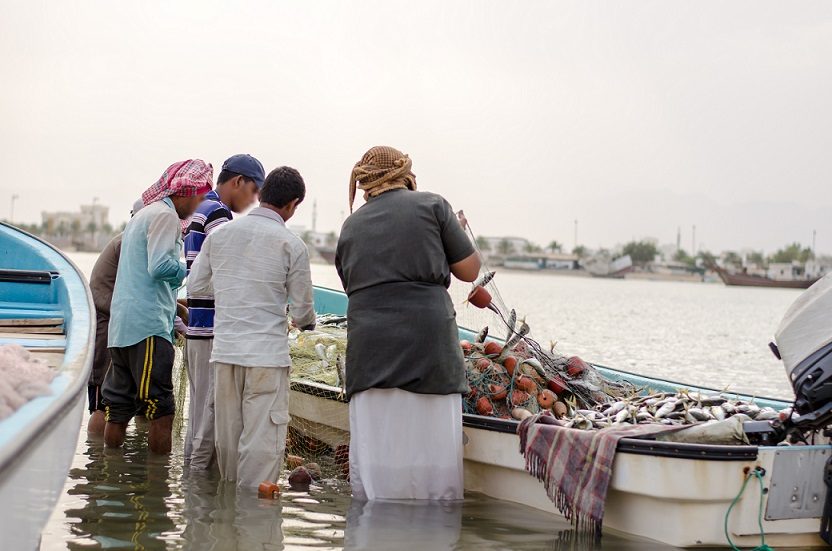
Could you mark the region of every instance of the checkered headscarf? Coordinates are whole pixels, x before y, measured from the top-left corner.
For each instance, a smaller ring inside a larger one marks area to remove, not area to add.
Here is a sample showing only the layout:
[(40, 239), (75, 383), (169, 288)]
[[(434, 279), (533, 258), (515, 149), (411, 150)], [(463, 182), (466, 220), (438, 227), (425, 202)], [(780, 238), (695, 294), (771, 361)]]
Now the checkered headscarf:
[(384, 146), (376, 146), (367, 151), (359, 162), (354, 166), (351, 176), (349, 194), (350, 211), (352, 212), (353, 204), (357, 188), (363, 190), (365, 200), (395, 189), (405, 189), (416, 190), (415, 174), (411, 172), (412, 162), (408, 156), (392, 147)]
[(158, 181), (148, 188), (142, 195), (142, 201), (146, 205), (170, 196), (180, 196), (191, 197), (207, 193), (212, 190), (213, 174), (212, 165), (199, 159), (191, 159), (175, 163), (167, 168)]

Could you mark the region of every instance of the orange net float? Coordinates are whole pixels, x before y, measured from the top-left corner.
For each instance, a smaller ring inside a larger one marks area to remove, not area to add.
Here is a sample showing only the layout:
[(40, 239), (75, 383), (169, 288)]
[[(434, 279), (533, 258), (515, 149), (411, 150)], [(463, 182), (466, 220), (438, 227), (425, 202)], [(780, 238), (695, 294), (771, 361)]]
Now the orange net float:
[(258, 490), (258, 497), (266, 499), (277, 499), (280, 495), (280, 488), (276, 483), (268, 481), (264, 481), (259, 485)]
[(473, 305), (479, 308), (484, 309), (489, 307), (492, 301), (492, 298), (489, 292), (482, 286), (475, 286), (468, 296), (468, 302)]

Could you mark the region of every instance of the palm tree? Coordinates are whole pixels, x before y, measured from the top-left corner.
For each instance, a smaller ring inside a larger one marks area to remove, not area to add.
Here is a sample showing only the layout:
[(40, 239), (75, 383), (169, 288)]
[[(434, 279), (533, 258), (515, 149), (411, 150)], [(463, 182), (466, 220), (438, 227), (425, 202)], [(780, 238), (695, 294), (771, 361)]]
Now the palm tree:
[(504, 238), (498, 244), (498, 250), (499, 254), (505, 256), (510, 254), (514, 252), (514, 246), (512, 242)]
[(715, 265), (716, 261), (716, 257), (708, 251), (702, 250), (697, 253), (697, 258), (701, 260), (703, 266), (707, 268), (711, 268)]
[(723, 257), (723, 260), (726, 265), (732, 265), (737, 267), (742, 266), (742, 259), (737, 253), (733, 251), (726, 252)]
[(562, 244), (555, 240), (554, 240), (549, 243), (549, 244), (547, 248), (551, 253), (560, 252), (561, 252), (562, 248)]
[(491, 245), (489, 240), (482, 236), (478, 236), (476, 239), (476, 245), (478, 249), (484, 252), (491, 252)]
[(585, 247), (581, 245), (577, 245), (579, 246), (574, 247), (571, 253), (579, 258), (581, 258), (585, 257), (587, 252)]
[(530, 254), (540, 252), (541, 248), (537, 245), (530, 241), (527, 241), (524, 246), (524, 252), (528, 254)]

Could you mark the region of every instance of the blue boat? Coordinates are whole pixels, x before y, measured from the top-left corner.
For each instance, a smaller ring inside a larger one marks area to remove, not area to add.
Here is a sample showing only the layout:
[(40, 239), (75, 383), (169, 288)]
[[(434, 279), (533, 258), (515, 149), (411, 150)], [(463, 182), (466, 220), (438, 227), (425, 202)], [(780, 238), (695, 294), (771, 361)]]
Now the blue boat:
[(38, 548), (42, 531), (61, 493), (75, 451), (85, 405), (86, 389), (92, 362), (95, 331), (95, 312), (90, 292), (84, 276), (67, 257), (47, 243), (10, 225), (0, 223), (0, 345), (15, 344), (21, 345), (55, 369), (57, 374), (50, 384), (51, 394), (33, 399), (0, 422), (0, 532), (3, 549), (26, 550)]
[[(758, 545), (763, 528), (767, 543), (775, 548), (827, 546), (819, 534), (827, 492), (823, 480), (824, 467), (832, 454), (829, 438), (819, 434), (814, 445), (799, 446), (695, 444), (625, 438), (619, 444), (605, 509), (604, 530), (665, 543), (677, 547), (720, 547), (726, 545), (724, 522), (729, 507), (740, 492), (747, 471), (764, 468), (766, 491), (750, 484), (735, 506), (726, 527), (735, 543), (742, 546)], [(472, 491), (557, 514), (542, 485), (526, 472), (524, 460), (518, 451), (517, 421), (463, 414), (465, 491)], [(349, 441), (349, 413), (341, 389), (311, 381), (292, 378), (290, 390), (291, 427), (300, 437), (322, 442), (338, 454)], [(664, 392), (687, 391), (715, 395), (721, 392), (698, 385), (671, 382), (595, 365), (599, 372), (610, 380), (626, 380), (638, 386)], [(314, 294), (316, 312), (344, 317), (349, 300), (343, 292), (317, 287)], [(791, 406), (791, 402), (756, 397), (756, 404), (781, 410)], [(460, 328), (460, 339), (474, 340), (476, 332)], [(751, 400), (750, 396), (736, 395), (738, 399)]]

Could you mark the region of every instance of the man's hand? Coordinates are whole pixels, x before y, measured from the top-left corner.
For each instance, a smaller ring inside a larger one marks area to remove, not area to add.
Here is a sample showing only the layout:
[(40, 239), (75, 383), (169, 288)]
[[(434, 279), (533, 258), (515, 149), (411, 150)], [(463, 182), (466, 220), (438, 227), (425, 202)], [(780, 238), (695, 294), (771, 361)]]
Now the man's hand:
[(463, 210), (459, 210), (457, 213), (457, 217), (459, 222), (463, 229), (467, 229), (468, 223), (466, 216), (464, 214)]
[(174, 327), (177, 334), (181, 335), (185, 335), (187, 331), (187, 327), (180, 316), (176, 316), (174, 322)]

